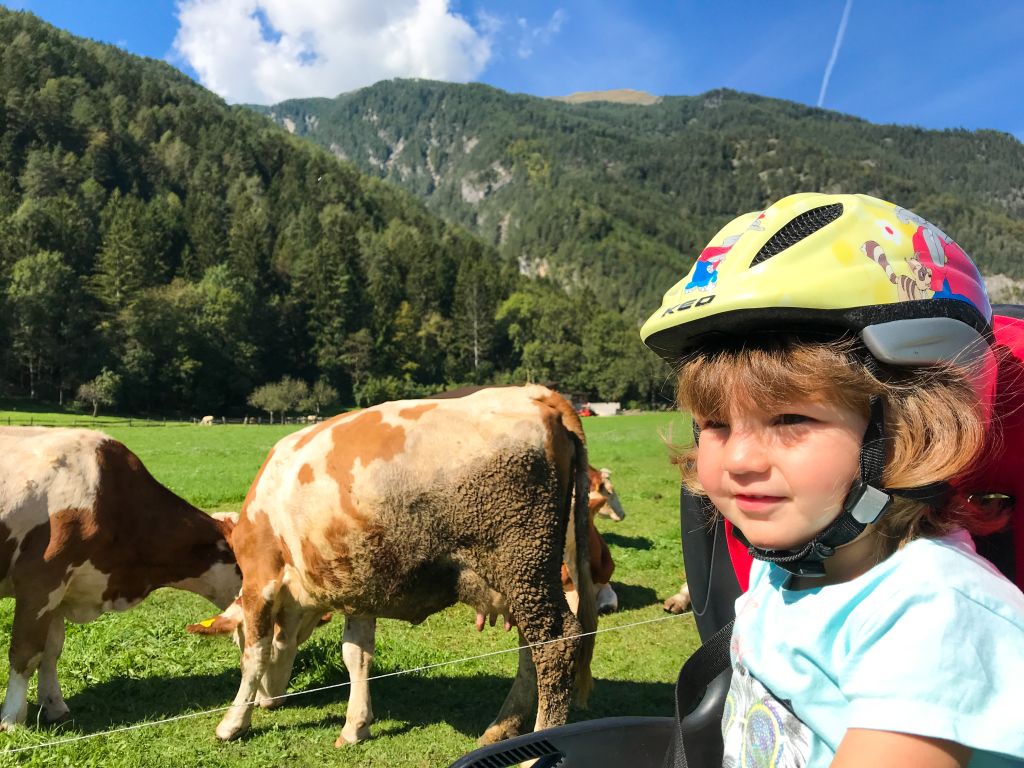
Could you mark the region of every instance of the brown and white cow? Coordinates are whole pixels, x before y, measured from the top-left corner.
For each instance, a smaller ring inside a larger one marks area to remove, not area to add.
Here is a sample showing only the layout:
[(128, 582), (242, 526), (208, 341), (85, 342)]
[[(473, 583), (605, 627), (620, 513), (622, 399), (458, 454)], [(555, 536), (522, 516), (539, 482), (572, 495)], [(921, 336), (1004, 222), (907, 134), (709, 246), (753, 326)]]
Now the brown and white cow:
[[(498, 594), (506, 596), (522, 637), (518, 674), (498, 715), (480, 741), (495, 741), (520, 733), (536, 706), (536, 729), (565, 723), (575, 674), (578, 698), (589, 691), (593, 634), (596, 623), (587, 559), (587, 460), (581, 423), (567, 400), (542, 386), (486, 389), (462, 398), (392, 402), (336, 417), (285, 437), (273, 448), (246, 497), (232, 541), (243, 575), (241, 611), (243, 621), (236, 636), (242, 647), (242, 681), (233, 704), (215, 731), (220, 739), (234, 739), (249, 728), (253, 703), (269, 707), (286, 689), (299, 638), (307, 636), (327, 609), (346, 615), (342, 655), (351, 680), (346, 722), (335, 746), (368, 738), (372, 719), (368, 681), (374, 650), (376, 617), (397, 618), (416, 623), (459, 600), (486, 612)], [(577, 619), (569, 610), (557, 575), (564, 556), (585, 596)]]
[(198, 593), (223, 608), (231, 602), (242, 582), (227, 540), (233, 522), (213, 518), (187, 503), (155, 480), (135, 455), (119, 442), (89, 429), (0, 428), (0, 596), (15, 598), (7, 693), (0, 715), (0, 731), (26, 721), (28, 683), (37, 668), (39, 697), (46, 721), (53, 722), (69, 713), (57, 679), (57, 663), (65, 639), (65, 620), (86, 623), (107, 611), (131, 608), (158, 587), (172, 586)]
[[(596, 606), (599, 614), (611, 613), (618, 610), (618, 598), (610, 584), (610, 579), (615, 567), (609, 548), (596, 528), (594, 521), (597, 516), (605, 517), (618, 523), (625, 518), (625, 513), (610, 478), (611, 470), (603, 468), (599, 470), (588, 467), (589, 487), (588, 507), (589, 511), (588, 546), (590, 569), (596, 597)], [(578, 599), (574, 589), (576, 588), (564, 563), (561, 572), (563, 586), (571, 607), (575, 606)], [(483, 626), (478, 618), (478, 628)]]
[(591, 518), (598, 517), (609, 519), (615, 522), (621, 522), (626, 515), (611, 480), (611, 470), (606, 468), (598, 470), (589, 466), (588, 471), (590, 485), (589, 500), (589, 506)]

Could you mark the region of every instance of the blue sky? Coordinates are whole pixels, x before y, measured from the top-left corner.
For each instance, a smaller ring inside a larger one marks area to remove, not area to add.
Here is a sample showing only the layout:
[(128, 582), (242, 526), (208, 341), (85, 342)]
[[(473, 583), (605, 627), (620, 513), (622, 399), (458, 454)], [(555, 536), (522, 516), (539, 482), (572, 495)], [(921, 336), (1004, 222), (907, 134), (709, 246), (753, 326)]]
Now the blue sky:
[[(509, 91), (545, 96), (612, 88), (634, 88), (660, 95), (694, 95), (720, 86), (825, 107), (880, 123), (913, 124), (928, 128), (995, 128), (1024, 139), (1024, 2), (987, 0), (947, 2), (864, 0), (797, 0), (775, 4), (743, 2), (564, 0), (199, 0), (0, 0), (9, 7), (25, 9), (74, 34), (116, 44), (133, 53), (167, 60), (230, 101), (268, 103), (295, 96), (332, 96), (388, 77), (417, 76), (456, 81), (481, 81)], [(823, 95), (823, 80), (833, 61)]]

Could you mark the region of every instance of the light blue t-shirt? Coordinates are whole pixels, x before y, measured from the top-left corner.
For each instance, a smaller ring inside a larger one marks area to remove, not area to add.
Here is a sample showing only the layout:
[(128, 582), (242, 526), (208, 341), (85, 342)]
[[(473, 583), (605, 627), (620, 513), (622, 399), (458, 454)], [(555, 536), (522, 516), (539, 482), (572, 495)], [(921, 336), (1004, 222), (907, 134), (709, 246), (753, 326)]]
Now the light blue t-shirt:
[(951, 740), (974, 749), (970, 768), (1024, 767), (1024, 595), (976, 552), (969, 536), (961, 531), (939, 539), (917, 539), (861, 576), (845, 583), (798, 591), (785, 588), (789, 573), (776, 566), (756, 561), (751, 571), (750, 589), (736, 601), (737, 617), (732, 639), (733, 678), (723, 720), (726, 766), (774, 766), (793, 768), (828, 766), (847, 729), (859, 728), (901, 732)]

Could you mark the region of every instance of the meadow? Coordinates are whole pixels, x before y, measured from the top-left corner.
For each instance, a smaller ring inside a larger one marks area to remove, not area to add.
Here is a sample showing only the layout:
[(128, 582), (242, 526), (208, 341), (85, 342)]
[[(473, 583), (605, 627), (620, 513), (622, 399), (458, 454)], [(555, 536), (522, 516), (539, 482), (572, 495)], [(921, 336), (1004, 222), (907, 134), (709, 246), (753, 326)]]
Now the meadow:
[[(347, 676), (341, 658), (342, 621), (336, 620), (319, 629), (300, 650), (286, 705), (273, 712), (256, 711), (251, 733), (237, 742), (222, 744), (212, 735), (216, 724), (238, 687), (238, 652), (228, 638), (203, 638), (185, 633), (184, 625), (217, 613), (211, 603), (187, 593), (163, 589), (129, 612), (105, 615), (88, 625), (70, 625), (59, 669), (72, 720), (54, 727), (37, 726), (33, 685), (28, 727), (0, 735), (0, 765), (57, 766), (296, 766), (445, 766), (471, 749), (498, 710), (514, 676), (516, 634), (489, 627), (477, 634), (470, 608), (457, 605), (417, 626), (381, 619), (373, 675), (399, 674), (370, 683), (376, 720), (370, 741), (337, 749), (333, 747), (345, 717)], [(620, 600), (620, 612), (601, 618), (593, 668), (595, 687), (588, 708), (572, 710), (571, 721), (618, 715), (669, 715), (673, 712), (672, 689), (680, 664), (699, 643), (692, 616), (671, 617), (660, 608), (663, 599), (677, 590), (682, 576), (678, 519), (678, 474), (668, 462), (664, 436), (683, 439), (689, 424), (677, 414), (651, 414), (584, 419), (593, 466), (608, 467), (628, 516), (622, 523), (598, 522), (617, 565), (612, 581)], [(213, 511), (238, 509), (250, 483), (271, 445), (298, 426), (141, 426), (124, 422), (103, 423), (103, 429), (137, 453), (157, 479), (201, 508)], [(14, 604), (0, 600), (0, 646), (7, 649)], [(505, 649), (507, 653), (460, 661)], [(6, 668), (0, 670), (0, 685), (6, 685)]]

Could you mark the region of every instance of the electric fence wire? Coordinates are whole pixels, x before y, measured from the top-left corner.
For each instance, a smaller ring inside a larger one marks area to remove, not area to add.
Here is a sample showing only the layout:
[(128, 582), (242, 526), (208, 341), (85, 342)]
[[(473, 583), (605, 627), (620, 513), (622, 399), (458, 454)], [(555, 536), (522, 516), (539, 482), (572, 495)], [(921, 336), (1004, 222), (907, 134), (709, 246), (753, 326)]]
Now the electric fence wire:
[[(557, 638), (523, 646), (515, 646), (459, 659), (434, 663), (410, 669), (386, 673), (368, 678), (367, 683), (398, 676), (423, 672), (438, 668), (510, 653), (515, 653), (524, 648), (532, 648), (573, 639), (631, 628), (678, 618), (693, 614), (686, 613), (668, 615), (625, 624), (597, 629), (592, 632)], [(195, 718), (226, 711), (238, 706), (254, 706), (255, 700), (243, 703), (225, 706), (117, 728), (20, 747), (0, 749), (0, 756), (20, 753), (59, 746), (101, 737), (163, 725), (187, 719)], [(273, 698), (277, 701), (349, 686), (351, 681), (347, 681), (304, 690), (286, 693)]]

